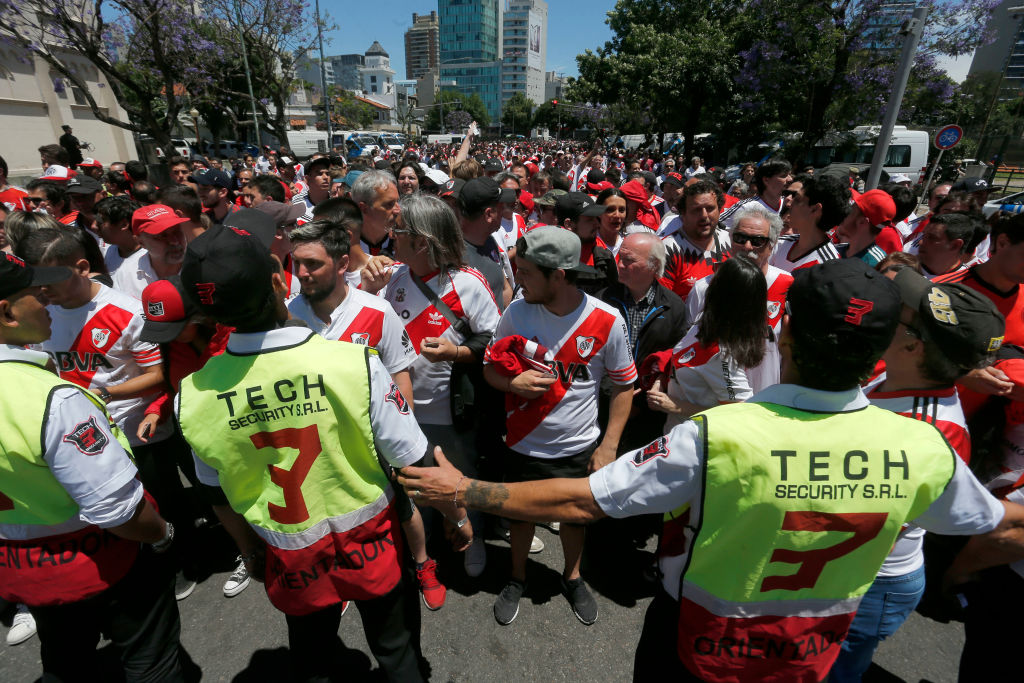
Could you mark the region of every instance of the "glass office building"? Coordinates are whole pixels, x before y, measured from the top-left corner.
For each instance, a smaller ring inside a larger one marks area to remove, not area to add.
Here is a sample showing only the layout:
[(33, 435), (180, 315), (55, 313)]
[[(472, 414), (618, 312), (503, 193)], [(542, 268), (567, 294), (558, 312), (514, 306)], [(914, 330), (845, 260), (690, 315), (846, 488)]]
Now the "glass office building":
[(493, 124), (500, 118), (502, 101), (501, 80), (501, 28), (502, 16), (499, 6), (499, 0), (438, 0), (439, 25), (440, 77), (442, 82), (455, 81), (456, 86), (443, 86), (442, 89), (453, 88), (461, 92), (478, 94), (484, 102)]

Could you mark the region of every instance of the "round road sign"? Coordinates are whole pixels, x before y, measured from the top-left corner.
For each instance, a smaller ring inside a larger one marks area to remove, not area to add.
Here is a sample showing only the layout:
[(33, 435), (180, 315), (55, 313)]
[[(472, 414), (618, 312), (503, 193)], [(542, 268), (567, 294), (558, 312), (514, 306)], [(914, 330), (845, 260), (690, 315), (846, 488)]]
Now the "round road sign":
[(960, 126), (954, 125), (947, 125), (938, 130), (935, 136), (934, 141), (935, 147), (941, 150), (947, 150), (956, 146), (963, 139), (963, 130)]

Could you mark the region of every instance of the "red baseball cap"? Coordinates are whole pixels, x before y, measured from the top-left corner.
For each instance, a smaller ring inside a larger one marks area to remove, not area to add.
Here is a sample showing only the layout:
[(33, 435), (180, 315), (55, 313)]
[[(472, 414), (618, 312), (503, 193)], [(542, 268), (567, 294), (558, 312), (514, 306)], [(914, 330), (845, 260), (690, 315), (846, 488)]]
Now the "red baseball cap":
[(94, 168), (102, 168), (102, 164), (97, 160), (93, 158), (86, 158), (77, 165), (81, 168), (83, 167)]
[(882, 227), (890, 225), (896, 213), (896, 207), (892, 196), (882, 190), (874, 189), (854, 197), (853, 201), (874, 227)]
[(530, 192), (524, 190), (520, 192), (519, 199), (520, 204), (529, 211), (532, 212), (534, 209), (534, 204), (535, 204), (533, 196)]
[(63, 183), (65, 183), (76, 173), (65, 166), (58, 165), (49, 165), (39, 179)]
[(177, 275), (165, 280), (158, 280), (148, 285), (143, 291), (141, 297), (144, 319), (144, 325), (140, 337), (143, 341), (153, 343), (167, 343), (173, 341), (183, 330), (194, 311), (184, 297), (180, 279)]
[(158, 204), (143, 206), (132, 214), (131, 225), (133, 234), (138, 235), (143, 233), (155, 235), (188, 221), (188, 218), (177, 216), (169, 206)]

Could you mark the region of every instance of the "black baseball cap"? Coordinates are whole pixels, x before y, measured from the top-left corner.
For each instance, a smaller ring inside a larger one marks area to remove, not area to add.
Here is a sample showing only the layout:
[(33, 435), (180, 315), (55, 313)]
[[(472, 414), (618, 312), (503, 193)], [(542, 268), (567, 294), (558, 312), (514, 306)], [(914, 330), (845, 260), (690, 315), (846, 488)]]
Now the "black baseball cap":
[(463, 213), (473, 214), (480, 210), (498, 203), (514, 203), (516, 199), (515, 191), (508, 188), (501, 188), (493, 178), (487, 177), (479, 177), (468, 181), (464, 184), (458, 195), (459, 206)]
[[(204, 232), (188, 245), (180, 276), (186, 296), (200, 311), (224, 324), (234, 326), (247, 321), (261, 320), (266, 316), (268, 308), (274, 305), (274, 295), (271, 278), (277, 267), (266, 246), (252, 233), (244, 228), (220, 225)], [(257, 212), (259, 216), (273, 223), (268, 215)]]
[(328, 169), (331, 165), (330, 157), (319, 157), (308, 160), (303, 165), (303, 171), (304, 175), (311, 175), (315, 169), (322, 166)]
[(103, 189), (99, 181), (91, 176), (81, 174), (77, 174), (67, 181), (66, 190), (67, 194), (80, 194), (85, 195), (98, 193)]
[(965, 371), (973, 370), (990, 358), (1002, 346), (1005, 330), (1005, 319), (989, 298), (970, 288), (958, 283), (933, 283), (909, 268), (905, 268), (898, 272), (894, 280), (900, 291), (903, 303), (915, 311), (912, 329), (927, 343), (935, 343), (948, 359)]
[(594, 199), (585, 193), (579, 192), (569, 192), (557, 198), (555, 205), (556, 213), (561, 221), (567, 218), (575, 220), (582, 216), (600, 216), (606, 213), (608, 209), (606, 205), (597, 204)]
[(893, 282), (858, 259), (848, 258), (829, 261), (811, 268), (799, 269), (793, 273), (794, 279), (787, 295), (787, 310), (791, 317), (791, 329), (795, 335), (810, 344), (821, 346), (835, 346), (838, 353), (877, 360), (891, 343), (897, 325), (902, 304), (899, 289)]
[[(241, 229), (250, 233), (258, 239), (268, 250), (276, 235), (276, 230), (278, 226), (277, 217), (261, 207), (241, 209), (226, 216), (223, 222), (224, 227)], [(299, 205), (291, 205), (300, 208), (305, 208)]]
[(187, 179), (191, 181), (204, 186), (215, 186), (230, 190), (232, 185), (230, 176), (223, 171), (215, 169), (210, 169), (206, 168), (193, 172)]
[(484, 162), (483, 167), (486, 172), (500, 172), (504, 170), (504, 166), (501, 161), (495, 158), (489, 158)]
[(6, 299), (12, 295), (30, 287), (52, 284), (63, 281), (71, 277), (72, 273), (71, 269), (66, 267), (48, 267), (30, 266), (22, 259), (9, 253), (0, 252), (0, 299)]
[(959, 192), (966, 192), (971, 193), (984, 191), (989, 192), (993, 189), (988, 182), (983, 178), (979, 177), (964, 177), (955, 182), (950, 191)]
[(438, 194), (440, 198), (452, 197), (457, 200), (458, 200), (465, 185), (466, 181), (460, 178), (451, 178), (440, 186), (439, 185)]
[(662, 182), (662, 188), (666, 185), (672, 185), (676, 187), (684, 187), (686, 180), (679, 172), (672, 171), (665, 174), (664, 179)]

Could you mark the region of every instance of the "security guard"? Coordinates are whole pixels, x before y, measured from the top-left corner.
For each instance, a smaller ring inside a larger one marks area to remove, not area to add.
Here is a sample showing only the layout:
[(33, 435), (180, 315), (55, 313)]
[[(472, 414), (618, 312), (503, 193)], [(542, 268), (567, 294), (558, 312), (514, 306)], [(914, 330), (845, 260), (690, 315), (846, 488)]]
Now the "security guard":
[[(180, 622), (174, 597), (172, 573), (156, 563), (153, 553), (167, 550), (173, 539), (173, 527), (162, 519), (142, 488), (126, 441), (104, 409), (102, 401), (76, 385), (61, 380), (47, 366), (47, 355), (24, 347), (45, 341), (50, 335), (50, 319), (40, 287), (70, 278), (70, 268), (32, 268), (15, 256), (0, 252), (0, 385), (7, 389), (0, 393), (0, 598), (29, 605), (37, 623), (45, 679), (90, 680), (100, 675), (94, 652), (102, 630), (119, 649), (127, 681), (182, 681), (179, 638)], [(140, 542), (153, 544), (152, 549), (140, 547)]]
[[(362, 345), (326, 340), (305, 327), (279, 327), (288, 315), (280, 296), (281, 278), (268, 251), (250, 232), (238, 227), (214, 227), (190, 243), (181, 275), (183, 288), (199, 309), (220, 323), (234, 327), (224, 354), (211, 358), (203, 368), (182, 381), (176, 409), (182, 432), (194, 451), (198, 478), (212, 493), (215, 511), (235, 540), (252, 577), (264, 581), (270, 602), (287, 616), (290, 648), (299, 680), (325, 680), (332, 675), (339, 622), (345, 602), (356, 599), (370, 648), (389, 680), (422, 680), (416, 588), (402, 574), (403, 540), (388, 469), (421, 461), (428, 447), (407, 402), (373, 351)], [(449, 503), (447, 514), (465, 547), (473, 539), (466, 515)]]
[(859, 603), (905, 521), (943, 534), (987, 534), (986, 540), (1003, 540), (1024, 557), (1024, 507), (999, 502), (981, 486), (933, 426), (871, 406), (858, 387), (892, 339), (902, 305), (895, 285), (856, 259), (832, 261), (796, 274), (780, 341), (783, 352), (783, 384), (767, 388), (745, 403), (722, 406), (700, 413), (646, 447), (625, 455), (587, 478), (503, 485), (466, 480), (440, 456), (438, 469), (407, 468), (399, 479), (418, 501), (444, 500), (514, 518), (585, 521), (601, 517), (673, 512), (686, 522), (672, 533), (674, 563), (662, 564), (663, 586), (649, 608), (635, 660), (634, 679), (667, 678), (685, 681), (818, 681), (826, 677)]

